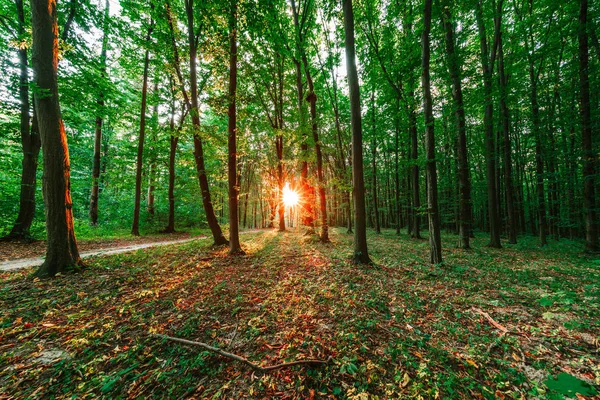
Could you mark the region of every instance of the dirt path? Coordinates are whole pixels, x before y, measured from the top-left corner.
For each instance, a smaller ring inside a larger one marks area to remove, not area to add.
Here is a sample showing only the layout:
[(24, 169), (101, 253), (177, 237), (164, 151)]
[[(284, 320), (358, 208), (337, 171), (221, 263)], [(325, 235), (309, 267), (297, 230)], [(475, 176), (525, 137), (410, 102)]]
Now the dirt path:
[[(119, 254), (151, 247), (185, 243), (195, 240), (207, 239), (205, 237), (197, 237), (170, 241), (159, 241), (155, 242), (122, 246), (110, 248), (103, 248), (81, 252), (80, 254), (81, 258), (85, 258), (98, 255), (110, 255)], [(0, 262), (0, 271), (9, 271), (34, 266), (38, 266), (42, 264), (45, 259), (42, 257), (36, 257), (32, 258), (24, 258)]]

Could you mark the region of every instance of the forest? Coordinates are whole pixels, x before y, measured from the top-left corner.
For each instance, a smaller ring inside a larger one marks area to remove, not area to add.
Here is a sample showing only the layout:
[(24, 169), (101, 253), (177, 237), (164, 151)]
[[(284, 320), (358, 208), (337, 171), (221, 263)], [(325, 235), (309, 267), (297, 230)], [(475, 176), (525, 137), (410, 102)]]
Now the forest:
[(600, 3), (587, 0), (146, 0), (0, 0), (0, 391), (9, 398), (331, 398), (364, 399), (405, 398), (593, 398), (600, 395), (600, 195)]

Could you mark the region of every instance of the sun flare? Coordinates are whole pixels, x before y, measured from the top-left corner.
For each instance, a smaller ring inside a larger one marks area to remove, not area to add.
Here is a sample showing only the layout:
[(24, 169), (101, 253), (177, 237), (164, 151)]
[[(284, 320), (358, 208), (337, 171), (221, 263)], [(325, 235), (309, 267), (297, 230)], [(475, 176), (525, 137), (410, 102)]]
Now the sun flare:
[(299, 202), (299, 195), (297, 192), (293, 190), (289, 187), (289, 183), (286, 183), (286, 184), (283, 190), (283, 202), (286, 207), (291, 207), (296, 206)]

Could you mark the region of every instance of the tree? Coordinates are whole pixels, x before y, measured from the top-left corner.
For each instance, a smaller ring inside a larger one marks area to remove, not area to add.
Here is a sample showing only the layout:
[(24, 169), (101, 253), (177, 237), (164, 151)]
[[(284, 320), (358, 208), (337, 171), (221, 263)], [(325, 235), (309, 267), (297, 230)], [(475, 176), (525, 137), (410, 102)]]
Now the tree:
[(597, 153), (593, 151), (592, 129), (590, 103), (589, 74), (589, 57), (587, 27), (588, 19), (588, 0), (580, 0), (579, 24), (578, 29), (579, 60), (580, 104), (580, 110), (582, 125), (582, 143), (583, 155), (584, 201), (586, 250), (593, 252), (598, 251), (598, 231), (595, 208), (596, 203), (595, 188), (595, 173), (597, 161)]
[[(100, 176), (101, 156), (102, 132), (103, 117), (105, 104), (104, 95), (101, 89), (98, 95), (97, 106), (98, 104), (98, 111), (95, 122), (94, 148), (92, 174), (92, 188), (91, 190), (89, 216), (91, 225), (97, 225), (98, 221), (99, 180)], [(108, 36), (109, 2), (110, 1), (106, 0), (105, 5), (103, 27), (103, 36), (101, 53), (100, 58), (100, 78), (106, 79)]]
[[(214, 212), (206, 170), (204, 155), (203, 143), (199, 133), (200, 123), (198, 100), (197, 61), (197, 37), (194, 25), (194, 7), (193, 0), (185, 0), (185, 6), (187, 17), (190, 75), (190, 112), (194, 131), (193, 135), (194, 153), (199, 184), (201, 190), (203, 205), (209, 227), (212, 233), (215, 245), (226, 245), (230, 243), (223, 235), (222, 231)], [(185, 91), (182, 85), (183, 93)]]
[(435, 144), (434, 127), (433, 106), (431, 93), (430, 72), (430, 37), (432, 6), (432, 0), (425, 0), (424, 7), (424, 27), (422, 35), (422, 73), (423, 103), (425, 122), (425, 127), (426, 167), (427, 190), (428, 210), (430, 253), (430, 261), (433, 265), (442, 263), (441, 235), (437, 185), (437, 171), (435, 157)]
[(31, 0), (32, 20), (32, 56), (35, 82), (38, 93), (34, 97), (40, 133), (44, 166), (43, 189), (46, 218), (47, 248), (45, 261), (35, 273), (39, 277), (53, 276), (60, 272), (78, 269), (81, 265), (74, 229), (70, 181), (70, 160), (66, 134), (62, 120), (58, 94), (57, 72), (58, 68), (58, 33), (56, 4), (55, 0)]
[(354, 217), (355, 222), (354, 237), (354, 252), (353, 259), (354, 263), (367, 264), (371, 262), (368, 252), (366, 237), (366, 222), (365, 199), (362, 144), (362, 124), (359, 82), (356, 65), (354, 26), (354, 20), (352, 4), (352, 0), (343, 0), (343, 7), (345, 42), (347, 75), (350, 95), (350, 106), (352, 133), (352, 162)]
[[(147, 97), (150, 51), (148, 46), (145, 52), (142, 91), (139, 134), (136, 167), (135, 199), (134, 204), (134, 214), (131, 235), (140, 236), (139, 227), (140, 211), (143, 157), (145, 136), (146, 120)], [(151, 17), (146, 37), (146, 44), (149, 45), (149, 44), (154, 26), (154, 20)]]
[[(13, 227), (10, 232), (4, 239), (26, 241), (31, 240), (30, 230), (35, 214), (35, 195), (38, 160), (41, 143), (39, 133), (35, 106), (33, 118), (30, 125), (31, 116), (30, 111), (28, 62), (27, 47), (18, 48), (19, 67), (20, 71), (19, 80), (20, 122), (20, 130), (23, 158), (22, 163), (21, 184), (19, 202), (19, 212)], [(24, 36), (26, 32), (25, 14), (22, 0), (15, 0), (18, 24), (16, 39), (25, 40)]]
[(448, 67), (452, 83), (452, 94), (455, 110), (457, 132), (459, 203), (459, 247), (465, 249), (470, 249), (470, 236), (472, 212), (471, 211), (471, 184), (469, 176), (469, 168), (467, 150), (466, 125), (460, 71), (459, 57), (455, 51), (454, 27), (451, 18), (451, 13), (450, 8), (445, 2), (442, 17), (445, 33), (446, 50), (448, 61)]
[(489, 247), (501, 248), (500, 233), (500, 216), (498, 203), (496, 167), (496, 155), (494, 143), (494, 137), (492, 91), (492, 81), (493, 67), (495, 62), (497, 45), (495, 40), (492, 46), (491, 55), (489, 50), (485, 24), (483, 17), (483, 7), (480, 0), (477, 4), (476, 13), (477, 23), (479, 32), (481, 53), (480, 52), (484, 91), (484, 102), (485, 106), (484, 115), (485, 148), (486, 172), (488, 198), (487, 202), (490, 236)]
[(239, 238), (239, 229), (238, 206), (239, 186), (237, 174), (237, 145), (236, 141), (237, 129), (236, 93), (237, 89), (237, 60), (238, 56), (237, 51), (237, 0), (231, 0), (229, 23), (230, 47), (229, 80), (229, 85), (228, 100), (229, 104), (228, 111), (228, 182), (229, 204), (229, 216), (230, 236), (229, 245), (230, 249), (229, 254), (234, 255), (245, 254), (240, 245)]

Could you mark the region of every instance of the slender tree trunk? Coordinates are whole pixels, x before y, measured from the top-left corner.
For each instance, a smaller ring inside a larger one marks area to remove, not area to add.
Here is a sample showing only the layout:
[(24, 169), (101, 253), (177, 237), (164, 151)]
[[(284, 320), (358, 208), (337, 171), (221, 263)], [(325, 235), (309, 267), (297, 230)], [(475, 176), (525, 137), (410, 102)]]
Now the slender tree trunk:
[(586, 235), (586, 251), (595, 252), (599, 250), (598, 239), (598, 225), (597, 216), (595, 210), (596, 203), (595, 186), (595, 178), (597, 159), (597, 153), (593, 148), (593, 141), (590, 102), (589, 75), (589, 57), (587, 28), (588, 0), (580, 0), (579, 29), (578, 35), (579, 53), (579, 71), (580, 93), (581, 98), (580, 109), (582, 124), (583, 175), (584, 179), (584, 204)]
[(420, 187), (419, 178), (420, 174), (418, 160), (418, 135), (416, 115), (414, 108), (414, 93), (412, 89), (409, 92), (410, 105), (409, 106), (409, 127), (412, 165), (411, 172), (412, 200), (412, 204), (411, 213), (412, 217), (411, 226), (411, 237), (417, 239), (422, 239), (420, 231), (421, 225), (420, 210), (421, 206), (420, 197)]
[(47, 248), (45, 261), (36, 272), (37, 277), (55, 276), (57, 273), (78, 268), (81, 264), (74, 230), (72, 204), (70, 189), (70, 164), (66, 133), (63, 124), (59, 102), (57, 78), (58, 58), (58, 35), (56, 4), (54, 0), (31, 0), (32, 22), (32, 54), (35, 84), (46, 95), (34, 97), (38, 120), (44, 165), (43, 190), (46, 216)]
[(422, 70), (423, 104), (424, 109), (426, 136), (425, 134), (426, 148), (426, 169), (429, 229), (430, 255), (430, 261), (433, 265), (442, 263), (441, 235), (440, 230), (440, 221), (438, 201), (437, 180), (437, 174), (435, 156), (434, 122), (430, 78), (430, 38), (429, 38), (431, 26), (432, 0), (425, 0), (424, 7), (424, 27), (422, 35)]
[(372, 165), (373, 185), (372, 190), (374, 213), (374, 226), (377, 234), (381, 233), (379, 210), (378, 206), (377, 185), (377, 174), (376, 161), (377, 153), (376, 130), (375, 105), (374, 100), (374, 92), (371, 93), (372, 129)]
[(302, 210), (302, 224), (308, 228), (308, 233), (314, 233), (314, 221), (313, 206), (311, 200), (311, 195), (312, 189), (308, 182), (308, 170), (307, 153), (308, 149), (306, 133), (306, 116), (303, 101), (304, 97), (303, 93), (302, 72), (301, 64), (298, 60), (294, 60), (296, 71), (296, 77), (298, 101), (298, 106), (300, 119), (299, 124), (299, 128), (301, 132), (301, 156), (302, 160), (301, 165), (301, 192), (303, 199), (301, 204)]
[(194, 9), (193, 0), (185, 0), (187, 19), (190, 68), (190, 91), (191, 115), (194, 132), (194, 155), (197, 173), (202, 196), (203, 205), (208, 224), (213, 236), (214, 245), (225, 245), (230, 242), (224, 237), (220, 226), (215, 214), (211, 198), (209, 185), (205, 165), (202, 139), (199, 134), (200, 121), (198, 103), (197, 68), (197, 49), (194, 25)]
[(356, 65), (354, 26), (354, 20), (352, 4), (352, 0), (343, 0), (344, 29), (345, 33), (346, 62), (350, 99), (351, 124), (352, 128), (352, 159), (354, 214), (355, 221), (354, 240), (354, 250), (353, 261), (356, 263), (370, 263), (367, 245), (366, 231), (365, 195), (364, 182), (362, 144), (362, 126), (359, 82)]
[[(140, 132), (139, 136), (136, 166), (135, 202), (134, 203), (134, 214), (131, 235), (140, 236), (139, 228), (140, 210), (141, 196), (142, 174), (143, 156), (145, 136), (146, 119), (147, 96), (149, 61), (149, 49), (145, 50), (142, 92), (140, 123)], [(147, 46), (149, 45), (154, 23), (151, 18), (146, 39)]]
[(459, 221), (458, 225), (459, 235), (459, 247), (465, 249), (470, 249), (470, 238), (472, 214), (471, 207), (471, 184), (469, 176), (469, 170), (467, 146), (465, 114), (463, 100), (459, 60), (455, 50), (454, 27), (451, 19), (450, 8), (444, 6), (443, 23), (445, 30), (446, 50), (452, 84), (452, 94), (454, 102), (457, 130), (458, 179), (459, 193)]
[[(98, 223), (99, 180), (100, 176), (101, 157), (102, 129), (105, 102), (104, 99), (104, 93), (100, 90), (97, 101), (98, 111), (95, 122), (94, 150), (92, 172), (92, 186), (90, 200), (90, 207), (89, 212), (90, 224), (95, 227)], [(104, 28), (101, 55), (100, 56), (100, 76), (103, 81), (106, 77), (106, 65), (108, 41), (108, 27), (109, 9), (110, 5), (108, 0), (106, 0), (104, 14)]]
[(544, 168), (541, 139), (539, 107), (537, 96), (537, 85), (538, 81), (534, 69), (533, 63), (530, 60), (529, 72), (531, 83), (531, 93), (532, 119), (532, 126), (535, 142), (535, 155), (536, 177), (536, 190), (537, 206), (538, 222), (539, 228), (538, 230), (541, 247), (547, 244), (546, 234), (547, 236), (547, 229), (546, 204), (544, 196)]
[[(36, 111), (34, 106), (34, 115), (30, 125), (29, 79), (27, 49), (18, 49), (19, 66), (20, 70), (19, 83), (20, 117), (20, 127), (23, 156), (18, 216), (9, 234), (3, 239), (8, 240), (31, 241), (30, 228), (35, 215), (35, 198), (38, 161), (41, 143), (36, 117)], [(25, 34), (25, 18), (22, 0), (15, 0), (18, 18), (18, 32), (19, 38)]]
[(156, 101), (153, 107), (152, 126), (152, 132), (150, 144), (150, 159), (148, 175), (147, 209), (148, 213), (153, 217), (155, 213), (155, 190), (156, 168), (157, 168), (156, 161), (156, 149), (155, 147), (157, 139), (158, 119), (158, 80), (155, 75), (155, 83), (153, 91), (156, 97)]
[[(504, 161), (503, 159), (504, 173), (504, 182), (506, 194), (507, 227), (508, 237), (509, 244), (517, 244), (517, 222), (516, 220), (514, 191), (512, 171), (512, 147), (510, 137), (510, 114), (507, 102), (508, 82), (505, 71), (502, 34), (500, 30), (498, 46), (498, 67), (500, 90), (500, 104), (502, 123), (502, 130)], [(500, 4), (498, 12), (502, 10)], [(500, 22), (498, 17), (498, 24)]]
[(495, 59), (496, 46), (493, 44), (492, 54), (490, 63), (486, 31), (483, 16), (482, 3), (478, 2), (476, 13), (480, 39), (484, 89), (485, 103), (484, 119), (486, 174), (488, 197), (488, 207), (490, 238), (489, 247), (501, 248), (500, 233), (500, 218), (496, 182), (496, 158), (494, 141), (493, 118), (492, 89), (492, 70)]
[(229, 204), (229, 228), (230, 232), (229, 249), (229, 254), (234, 255), (245, 254), (240, 245), (239, 236), (238, 203), (239, 191), (239, 184), (237, 178), (237, 118), (236, 103), (237, 81), (237, 0), (231, 0), (230, 19), (229, 23), (230, 33), (230, 54), (229, 77), (229, 90), (228, 97), (229, 101), (228, 116), (228, 182)]

